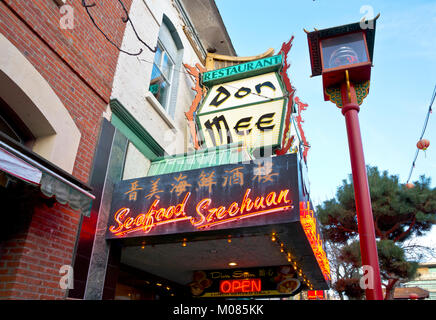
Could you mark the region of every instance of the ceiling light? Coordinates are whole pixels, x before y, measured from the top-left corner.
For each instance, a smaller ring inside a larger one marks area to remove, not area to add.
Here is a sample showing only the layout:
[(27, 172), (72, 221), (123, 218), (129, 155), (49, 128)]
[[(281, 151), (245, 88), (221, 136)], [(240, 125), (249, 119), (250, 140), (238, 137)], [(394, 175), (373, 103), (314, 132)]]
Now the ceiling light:
[(228, 265), (231, 266), (235, 266), (238, 264), (235, 262), (229, 262)]

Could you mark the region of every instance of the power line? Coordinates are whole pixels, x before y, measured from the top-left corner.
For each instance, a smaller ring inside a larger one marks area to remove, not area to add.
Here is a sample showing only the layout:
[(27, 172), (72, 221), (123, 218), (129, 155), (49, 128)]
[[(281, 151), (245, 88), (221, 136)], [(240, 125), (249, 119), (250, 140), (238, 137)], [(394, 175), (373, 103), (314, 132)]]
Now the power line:
[[(432, 106), (435, 100), (436, 96), (436, 85), (435, 85), (431, 100), (425, 119), (423, 128), (420, 136), (418, 140), (418, 141), (422, 139), (425, 133), (429, 119), (429, 117), (432, 112)], [(414, 157), (407, 181), (406, 183), (409, 183), (413, 170), (415, 167), (416, 160), (420, 149), (417, 148), (417, 150)]]
[[(86, 4), (86, 0), (82, 0), (81, 3), (85, 9), (90, 19), (93, 24), (97, 29), (105, 38), (110, 44), (117, 48), (121, 52), (133, 56), (139, 56), (143, 51), (141, 47), (137, 53), (128, 52), (122, 49), (102, 30), (96, 22), (89, 9), (96, 6), (94, 2), (90, 4)], [(157, 48), (158, 47), (152, 48), (140, 38), (136, 30), (132, 21), (131, 20), (127, 10), (122, 0), (118, 0), (118, 1), (122, 8), (126, 16), (121, 18), (122, 22), (125, 23), (129, 22), (135, 34), (136, 38), (152, 52), (156, 52)]]

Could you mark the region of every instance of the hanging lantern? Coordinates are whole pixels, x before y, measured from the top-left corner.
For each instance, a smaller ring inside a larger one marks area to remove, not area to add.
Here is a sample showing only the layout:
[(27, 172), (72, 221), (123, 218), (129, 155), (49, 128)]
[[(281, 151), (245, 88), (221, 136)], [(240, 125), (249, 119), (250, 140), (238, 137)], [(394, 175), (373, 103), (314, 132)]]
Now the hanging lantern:
[(423, 150), (425, 151), (429, 146), (430, 145), (430, 141), (426, 139), (422, 139), (418, 141), (417, 145), (418, 149)]
[(414, 300), (418, 299), (419, 297), (416, 293), (412, 293), (409, 295), (409, 299)]
[(410, 182), (406, 184), (406, 186), (409, 190), (410, 189), (414, 188), (414, 184)]

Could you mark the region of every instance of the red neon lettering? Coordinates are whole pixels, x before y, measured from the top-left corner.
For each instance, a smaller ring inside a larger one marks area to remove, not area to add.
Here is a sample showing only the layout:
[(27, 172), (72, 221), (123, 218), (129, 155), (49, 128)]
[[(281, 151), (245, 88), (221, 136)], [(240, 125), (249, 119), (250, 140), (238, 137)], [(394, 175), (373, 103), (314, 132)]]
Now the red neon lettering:
[(195, 226), (203, 224), (206, 219), (202, 213), (201, 213), (200, 209), (204, 209), (208, 207), (210, 205), (211, 201), (211, 199), (207, 198), (202, 200), (197, 204), (196, 208), (196, 212), (200, 217), (201, 218), (197, 221), (194, 221), (194, 218), (191, 218), (191, 223), (194, 227)]
[(241, 283), (241, 288), (242, 292), (245, 292), (250, 291), (250, 287), (251, 281), (249, 280), (242, 280)]
[(324, 294), (323, 290), (308, 290), (308, 299), (311, 300), (324, 299)]
[(134, 225), (137, 227), (141, 226), (144, 222), (145, 218), (145, 214), (140, 214), (135, 218)]
[(165, 213), (166, 209), (165, 211), (165, 208), (159, 208), (161, 209), (157, 210), (157, 212), (155, 216), (157, 221), (161, 221), (163, 217), (162, 217)]
[(156, 212), (155, 208), (156, 208), (159, 202), (158, 198), (157, 200), (156, 198), (153, 203), (150, 207), (145, 217), (146, 217), (143, 227), (144, 232), (147, 233), (150, 231), (151, 231), (151, 227), (154, 223), (154, 218), (153, 216)]
[(247, 207), (247, 211), (251, 211), (253, 204), (250, 198), (248, 198), (248, 196), (251, 191), (251, 189), (247, 189), (244, 195), (244, 196), (241, 207), (240, 211), (241, 215), (243, 213), (245, 208)]
[(275, 198), (276, 194), (273, 192), (272, 192), (268, 194), (266, 198), (266, 202), (267, 206), (276, 205), (277, 205)]
[(185, 208), (187, 201), (191, 194), (191, 192), (187, 192), (185, 196), (183, 202), (177, 205), (176, 204), (175, 211), (175, 217), (184, 216), (185, 216)]
[(238, 292), (242, 292), (241, 281), (239, 280), (235, 280), (237, 281), (232, 281), (232, 290), (231, 292), (233, 293)]
[(230, 217), (231, 215), (231, 217), (237, 214), (239, 210), (238, 204), (235, 202), (233, 202), (229, 208), (228, 213)]
[(280, 190), (278, 194), (272, 190), (266, 197), (262, 196), (256, 197), (254, 201), (249, 197), (252, 189), (247, 189), (240, 205), (236, 202), (232, 202), (229, 207), (221, 206), (215, 208), (211, 208), (212, 199), (206, 197), (197, 203), (196, 210), (196, 216), (187, 216), (185, 211), (186, 205), (191, 193), (187, 192), (183, 201), (175, 206), (170, 206), (167, 208), (158, 208), (159, 199), (155, 199), (146, 213), (141, 213), (134, 218), (129, 216), (130, 212), (130, 208), (121, 208), (113, 215), (117, 226), (111, 226), (108, 230), (117, 236), (123, 236), (129, 233), (140, 231), (144, 233), (149, 233), (155, 226), (165, 224), (189, 220), (193, 226), (199, 229), (253, 217), (272, 213), (283, 212), (293, 208), (292, 201), (288, 199), (289, 189)]
[(263, 205), (264, 197), (257, 197), (254, 203), (254, 206), (257, 211), (260, 208), (265, 208), (265, 207), (264, 203)]
[(209, 222), (213, 220), (213, 216), (214, 216), (218, 209), (217, 208), (213, 208), (208, 210), (209, 213), (206, 218), (206, 221)]
[(260, 278), (256, 278), (254, 279), (240, 279), (226, 280), (222, 280), (221, 279), (219, 288), (221, 293), (239, 293), (260, 292), (261, 290), (261, 280)]
[[(130, 208), (120, 208), (115, 214), (114, 218), (118, 225), (117, 227), (111, 226), (108, 230), (118, 236), (123, 236), (129, 233), (141, 230), (145, 233), (150, 232), (155, 226), (192, 219), (191, 215), (186, 217), (185, 208), (188, 199), (191, 193), (189, 191), (185, 196), (183, 202), (174, 207), (172, 206), (167, 209), (163, 208), (157, 209), (159, 201), (158, 199), (154, 200), (147, 213), (138, 215), (135, 219), (126, 216), (130, 213)], [(172, 217), (173, 213), (176, 218), (166, 218), (168, 217)], [(136, 227), (132, 229), (132, 225)]]
[(171, 219), (172, 215), (174, 214), (175, 208), (174, 206), (170, 206), (166, 211), (165, 216), (166, 219)]
[(307, 202), (307, 207), (305, 202), (300, 202), (300, 221), (310, 245), (320, 268), (322, 272), (325, 279), (330, 280), (331, 279), (329, 262), (327, 258), (326, 254), (322, 246), (322, 241), (320, 240), (320, 236), (317, 231), (316, 224), (316, 219), (313, 215), (313, 210), (310, 210), (310, 204), (311, 203)]
[(118, 225), (116, 228), (113, 226), (112, 225), (109, 229), (111, 232), (116, 233), (123, 229), (123, 224), (122, 220), (126, 214), (127, 215), (130, 211), (130, 209), (128, 208), (121, 208), (115, 213), (114, 218), (115, 222), (116, 221)]
[(124, 224), (124, 228), (129, 229), (130, 229), (132, 224), (133, 224), (134, 219), (131, 217), (129, 217)]
[[(252, 189), (246, 189), (240, 208), (236, 202), (232, 203), (228, 209), (222, 206), (215, 208), (209, 208), (212, 200), (208, 198), (203, 200), (197, 205), (196, 210), (200, 218), (194, 225), (198, 228), (204, 228), (221, 224), (224, 224), (233, 221), (266, 214), (284, 211), (293, 207), (290, 200), (287, 197), (289, 193), (289, 189), (281, 190), (276, 200), (276, 192), (270, 192), (266, 197), (260, 196), (253, 201), (248, 197)], [(283, 206), (270, 208), (270, 207), (274, 205), (281, 205)], [(203, 213), (207, 210), (207, 214)], [(257, 211), (253, 211), (254, 208)], [(258, 210), (260, 209), (266, 209), (264, 210)]]
[(280, 203), (283, 199), (284, 203), (287, 203), (292, 202), (286, 198), (288, 194), (289, 190), (287, 189), (285, 190), (281, 190), (279, 194), (277, 202)]
[(255, 280), (259, 280), (257, 281), (253, 281), (252, 284), (252, 289), (253, 287), (252, 291), (255, 292), (260, 292), (261, 290), (261, 280), (259, 279), (253, 279)]
[(220, 219), (225, 218), (223, 217), (227, 214), (226, 209), (225, 207), (221, 206), (220, 206), (217, 211), (216, 214), (217, 219)]
[(232, 285), (230, 281), (226, 280), (220, 282), (220, 292), (223, 293), (230, 293), (232, 288)]

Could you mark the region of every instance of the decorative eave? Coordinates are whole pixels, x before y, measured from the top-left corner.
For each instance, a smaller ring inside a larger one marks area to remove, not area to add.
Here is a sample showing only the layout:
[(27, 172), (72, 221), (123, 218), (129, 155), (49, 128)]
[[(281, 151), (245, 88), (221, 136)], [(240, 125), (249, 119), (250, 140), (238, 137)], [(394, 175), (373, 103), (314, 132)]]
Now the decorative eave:
[(231, 40), (214, 0), (178, 0), (176, 1), (182, 4), (184, 9), (188, 15), (197, 35), (202, 43), (203, 47), (208, 51), (226, 55), (236, 56), (236, 52), (234, 48)]

